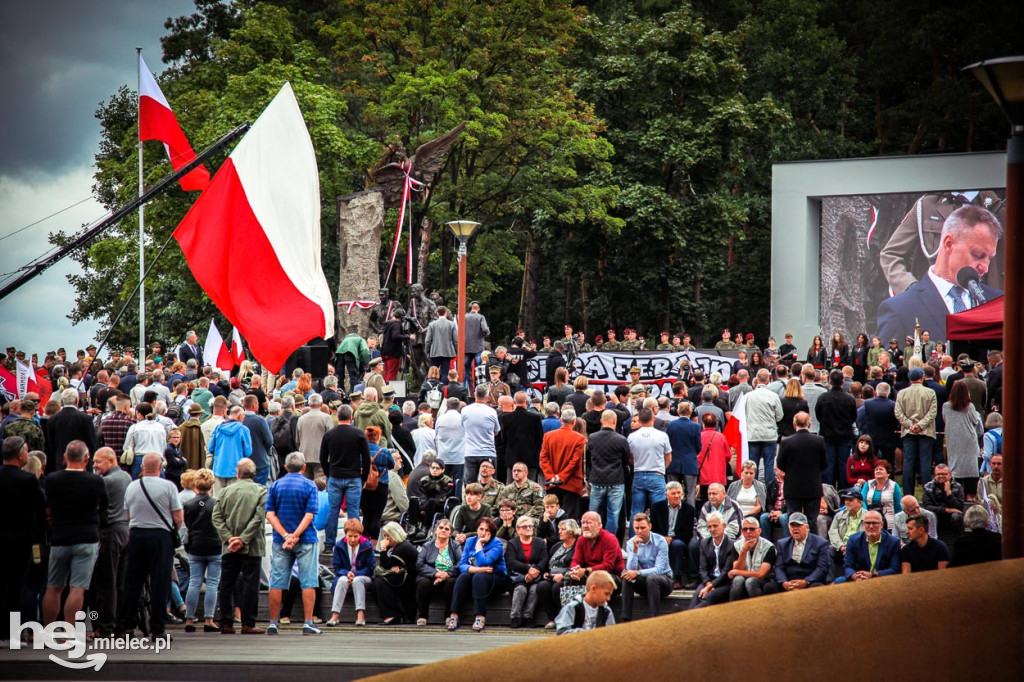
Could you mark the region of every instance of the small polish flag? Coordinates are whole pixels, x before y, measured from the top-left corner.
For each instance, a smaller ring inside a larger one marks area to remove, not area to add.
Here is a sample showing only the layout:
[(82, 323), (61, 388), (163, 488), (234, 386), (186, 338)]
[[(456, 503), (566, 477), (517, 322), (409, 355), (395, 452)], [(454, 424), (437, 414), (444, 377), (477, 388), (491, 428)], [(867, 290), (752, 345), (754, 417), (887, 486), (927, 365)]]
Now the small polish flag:
[[(167, 101), (140, 53), (139, 132), (139, 141), (156, 140), (163, 142), (173, 168), (177, 170), (193, 160), (196, 156)], [(210, 182), (209, 174), (204, 166), (198, 166), (180, 179), (180, 184), (184, 190), (204, 190)]]
[(203, 348), (204, 356), (203, 361), (206, 366), (216, 367), (225, 371), (230, 371), (234, 365), (231, 354), (220, 333), (216, 326), (215, 321), (211, 320), (210, 328)]
[[(251, 354), (267, 369), (276, 373), (297, 348), (318, 337), (327, 339), (333, 336), (335, 304), (320, 262), (321, 236), (319, 179), (313, 146), (292, 88), (286, 83), (239, 143), (174, 232), (195, 279), (217, 307), (247, 340)], [(250, 263), (260, 263), (260, 278), (253, 278)]]
[(233, 327), (232, 332), (231, 355), (234, 366), (240, 366), (245, 359), (245, 354), (241, 337), (236, 327)]
[(732, 411), (732, 415), (724, 428), (723, 433), (730, 447), (736, 454), (736, 461), (735, 472), (741, 471), (743, 463), (749, 458), (746, 420), (744, 399), (746, 394), (742, 394), (738, 399)]

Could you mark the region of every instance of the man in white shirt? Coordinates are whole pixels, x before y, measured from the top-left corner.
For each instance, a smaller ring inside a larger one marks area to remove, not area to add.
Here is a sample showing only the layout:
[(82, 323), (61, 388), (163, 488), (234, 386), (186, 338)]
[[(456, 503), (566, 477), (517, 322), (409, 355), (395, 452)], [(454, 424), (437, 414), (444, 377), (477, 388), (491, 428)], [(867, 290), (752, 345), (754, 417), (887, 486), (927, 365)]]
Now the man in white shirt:
[(465, 447), (465, 433), (460, 412), (460, 399), (452, 397), (448, 399), (446, 404), (447, 410), (439, 414), (434, 429), (438, 456), (445, 465), (445, 473), (454, 480), (464, 479)]
[(666, 433), (654, 427), (654, 415), (652, 410), (646, 407), (639, 412), (640, 428), (628, 436), (628, 442), (634, 465), (634, 476), (632, 486), (632, 501), (630, 514), (631, 518), (651, 507), (655, 503), (665, 500), (665, 472), (671, 461), (671, 445)]
[(461, 417), (465, 435), (465, 484), (477, 482), (480, 462), (486, 459), (496, 466), (497, 462), (495, 444), (495, 436), (500, 432), (500, 425), (496, 411), (487, 404), (490, 388), (486, 385), (478, 385), (474, 393), (476, 401), (462, 409)]

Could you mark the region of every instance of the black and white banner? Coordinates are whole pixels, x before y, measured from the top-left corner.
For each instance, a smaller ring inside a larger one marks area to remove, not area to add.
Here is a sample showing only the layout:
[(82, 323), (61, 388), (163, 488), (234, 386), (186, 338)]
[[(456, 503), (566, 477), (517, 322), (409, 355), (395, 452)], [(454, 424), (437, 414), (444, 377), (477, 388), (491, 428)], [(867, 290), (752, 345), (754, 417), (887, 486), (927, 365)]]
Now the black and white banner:
[[(692, 369), (701, 369), (707, 377), (714, 372), (720, 373), (724, 384), (732, 374), (734, 358), (695, 351), (669, 352), (646, 351), (632, 352), (581, 352), (573, 362), (570, 371), (571, 376), (586, 376), (591, 386), (609, 385), (613, 386), (630, 382), (629, 370), (634, 366), (641, 370), (640, 381), (650, 387), (650, 396), (657, 397), (663, 394), (671, 397), (671, 385), (678, 379), (681, 360), (688, 359)], [(546, 363), (547, 354), (539, 354), (529, 361), (529, 379), (531, 384), (540, 390), (545, 386)]]

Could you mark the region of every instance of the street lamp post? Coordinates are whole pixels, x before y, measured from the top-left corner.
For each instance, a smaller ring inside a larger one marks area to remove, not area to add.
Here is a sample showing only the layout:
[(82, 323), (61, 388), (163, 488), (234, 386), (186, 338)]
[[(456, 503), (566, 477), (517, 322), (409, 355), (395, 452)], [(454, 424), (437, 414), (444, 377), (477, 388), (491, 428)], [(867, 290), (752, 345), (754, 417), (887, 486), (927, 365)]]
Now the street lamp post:
[(452, 231), (459, 243), (458, 256), (459, 269), (458, 290), (458, 331), (456, 368), (458, 373), (458, 380), (464, 383), (465, 353), (465, 340), (467, 296), (467, 244), (474, 231), (479, 227), (480, 223), (471, 221), (460, 220), (448, 222), (447, 225)]
[(1024, 342), (1024, 318), (1022, 282), (1024, 263), (1024, 241), (1021, 231), (1024, 226), (1021, 201), (1024, 196), (1024, 55), (983, 61), (966, 67), (986, 88), (1010, 122), (1011, 132), (1007, 148), (1005, 263), (1004, 324), (1003, 349), (1005, 381), (1000, 405), (1003, 415), (1003, 451), (1009, 455), (1004, 458), (1003, 514), (1003, 558), (1024, 558), (1024, 471), (1022, 431), (1024, 427), (1024, 360), (1019, 350)]

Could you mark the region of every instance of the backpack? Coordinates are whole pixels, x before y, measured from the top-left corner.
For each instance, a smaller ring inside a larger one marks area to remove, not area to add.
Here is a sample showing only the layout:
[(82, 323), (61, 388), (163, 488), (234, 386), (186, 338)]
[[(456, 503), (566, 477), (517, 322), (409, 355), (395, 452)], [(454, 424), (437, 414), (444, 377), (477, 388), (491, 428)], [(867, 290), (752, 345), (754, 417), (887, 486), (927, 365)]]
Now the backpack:
[(439, 384), (431, 387), (426, 393), (426, 401), (430, 407), (430, 408), (435, 410), (440, 408), (443, 399)]
[(296, 450), (294, 439), (294, 427), (293, 429), (294, 414), (289, 413), (287, 417), (283, 414), (275, 419), (271, 426), (271, 431), (273, 439), (273, 444), (278, 453), (290, 454)]
[(180, 403), (174, 402), (173, 401), (167, 408), (165, 416), (171, 420), (176, 426), (180, 426), (184, 420), (184, 412)]

